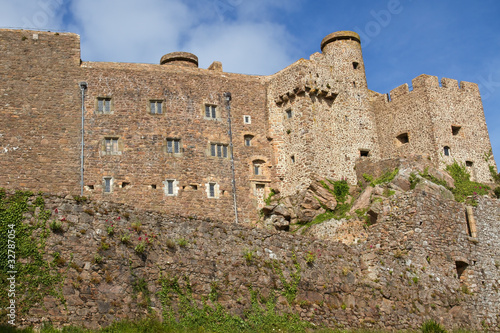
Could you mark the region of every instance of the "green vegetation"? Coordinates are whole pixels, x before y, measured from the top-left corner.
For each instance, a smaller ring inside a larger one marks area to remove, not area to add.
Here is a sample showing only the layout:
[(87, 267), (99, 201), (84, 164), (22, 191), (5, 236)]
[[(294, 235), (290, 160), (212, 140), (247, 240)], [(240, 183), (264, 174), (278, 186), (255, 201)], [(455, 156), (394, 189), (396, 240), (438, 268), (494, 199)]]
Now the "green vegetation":
[(271, 189), (269, 194), (266, 199), (265, 197), (264, 200), (264, 201), (266, 205), (270, 205), (272, 200), (273, 196), (275, 196), (276, 193), (275, 193), (274, 189)]
[[(490, 188), (483, 184), (471, 181), (470, 179), (470, 175), (466, 169), (466, 165), (459, 165), (456, 161), (452, 164), (447, 166), (446, 170), (452, 177), (455, 181), (455, 188), (451, 190), (454, 195), (456, 201), (460, 202), (464, 202), (467, 197), (474, 195), (484, 195), (489, 193)], [(473, 200), (472, 204), (476, 203)]]
[[(58, 252), (46, 252), (46, 241), (51, 232), (48, 221), (51, 215), (50, 211), (45, 209), (45, 203), (40, 193), (35, 199), (32, 192), (18, 191), (11, 195), (7, 195), (4, 189), (0, 189), (0, 261), (2, 265), (0, 269), (0, 285), (8, 285), (8, 271), (17, 271), (16, 278), (16, 304), (18, 305), (19, 315), (26, 315), (31, 307), (35, 304), (43, 305), (43, 300), (46, 295), (52, 295), (64, 303), (62, 288), (64, 277), (71, 263), (63, 259)], [(9, 303), (8, 288), (0, 288), (0, 308), (5, 309)], [(24, 213), (30, 213), (34, 215), (34, 222), (30, 224), (23, 224)], [(46, 254), (50, 255), (55, 259), (52, 261), (46, 261)], [(15, 250), (15, 259), (9, 253), (8, 249)], [(33, 199), (31, 204), (29, 199)], [(35, 214), (38, 209), (39, 213)]]
[(249, 265), (253, 263), (255, 252), (252, 250), (248, 250), (248, 249), (244, 251), (243, 255), (245, 259), (247, 264)]
[(376, 179), (372, 180), (370, 183), (371, 186), (374, 187), (377, 185), (390, 182), (394, 179), (397, 174), (398, 174), (399, 170), (400, 169), (396, 168), (392, 171), (388, 170), (384, 172), (381, 176)]

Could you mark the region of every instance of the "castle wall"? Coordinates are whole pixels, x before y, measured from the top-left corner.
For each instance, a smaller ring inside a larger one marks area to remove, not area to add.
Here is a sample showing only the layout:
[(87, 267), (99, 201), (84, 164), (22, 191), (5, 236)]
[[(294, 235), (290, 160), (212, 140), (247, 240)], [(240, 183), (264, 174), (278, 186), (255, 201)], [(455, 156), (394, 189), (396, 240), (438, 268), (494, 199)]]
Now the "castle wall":
[[(232, 180), (228, 118), (224, 93), (231, 92), (231, 110), (236, 180), (240, 218), (241, 223), (256, 219), (257, 203), (265, 193), (256, 188), (256, 183), (267, 188), (270, 178), (270, 154), (266, 137), (265, 86), (260, 78), (186, 67), (172, 66), (103, 63), (83, 63), (82, 67), (88, 84), (86, 99), (86, 190), (85, 194), (94, 198), (124, 202), (135, 202), (138, 206), (178, 214), (206, 217), (234, 221)], [(110, 98), (111, 109), (108, 115), (98, 111), (98, 98)], [(118, 140), (117, 152), (107, 152), (104, 141), (108, 138)], [(150, 101), (162, 101), (162, 114), (151, 114)], [(167, 140), (178, 140), (179, 150), (168, 153)], [(206, 117), (205, 105), (215, 106), (217, 118)], [(254, 175), (254, 160), (263, 161), (260, 175)], [(218, 144), (223, 156), (212, 156), (211, 144)], [(106, 194), (104, 177), (111, 177), (111, 190)], [(215, 198), (209, 198), (209, 183), (215, 183)], [(173, 180), (174, 195), (168, 193), (167, 180)], [(244, 135), (252, 135), (251, 146), (245, 146)], [(244, 115), (250, 116), (249, 123), (245, 123)]]
[[(408, 85), (404, 84), (392, 90), (389, 95), (374, 94), (372, 100), (377, 120), (378, 134), (382, 155), (388, 157), (401, 157), (413, 155), (424, 155), (434, 162), (437, 167), (444, 168), (455, 161), (467, 165), (473, 179), (480, 182), (492, 182), (488, 166), (492, 165), (496, 167), (493, 158), (485, 162), (485, 155), (491, 152), (491, 148), (479, 91), (476, 84), (461, 81), (460, 89), (457, 81), (443, 78), (440, 86), (437, 76), (421, 75), (412, 81), (413, 88), (410, 92)], [(407, 133), (408, 142), (403, 142), (397, 137)], [(448, 148), (446, 153), (444, 147)]]
[(53, 192), (73, 192), (78, 189), (80, 169), (80, 90), (78, 86), (79, 78), (80, 48), (79, 36), (75, 34), (25, 31), (19, 30), (0, 30), (0, 113), (1, 117), (0, 140), (0, 186), (15, 188), (34, 189)]
[[(366, 240), (350, 246), (334, 241), (312, 239), (304, 236), (212, 221), (191, 219), (144, 211), (116, 203), (92, 201), (78, 204), (72, 200), (45, 196), (46, 208), (51, 213), (50, 220), (63, 220), (63, 233), (49, 233), (44, 251), (49, 261), (55, 261), (54, 253), (58, 251), (59, 265), (52, 268), (61, 272), (64, 280), (53, 286), (58, 296), (43, 294), (43, 302), (31, 305), (29, 311), (18, 315), (16, 322), (22, 325), (40, 325), (50, 313), (50, 321), (57, 327), (68, 324), (97, 328), (118, 320), (142, 318), (150, 310), (159, 316), (165, 309), (160, 302), (161, 278), (178, 279), (181, 288), (186, 288), (186, 278), (191, 282), (193, 298), (197, 301), (215, 294), (218, 302), (232, 313), (241, 314), (250, 307), (250, 289), (266, 299), (273, 291), (277, 298), (277, 311), (284, 313), (294, 312), (317, 325), (354, 328), (415, 329), (431, 318), (448, 328), (499, 330), (499, 241), (498, 236), (499, 200), (480, 197), (474, 212), (478, 237), (469, 237), (464, 205), (420, 190), (385, 199), (376, 223), (368, 227)], [(140, 242), (139, 237), (150, 237), (143, 254), (137, 254), (134, 249)], [(149, 299), (134, 287), (136, 281), (142, 281), (149, 291)], [(26, 223), (37, 221), (36, 210), (31, 210), (24, 215)], [(286, 298), (290, 293), (282, 279), (288, 284), (297, 283), (297, 292)], [(142, 231), (131, 230), (132, 223), (142, 222)], [(458, 276), (457, 261), (468, 265)], [(119, 241), (124, 234), (131, 234), (129, 244)], [(113, 223), (114, 233), (110, 235), (105, 231)], [(28, 284), (37, 292), (34, 278)], [(19, 304), (28, 295), (23, 293), (18, 300)], [(2, 307), (6, 307), (7, 298), (1, 298)], [(245, 254), (250, 252), (253, 259), (248, 261)], [(95, 263), (96, 255), (101, 256), (101, 262)], [(186, 240), (182, 247), (176, 242)], [(179, 300), (173, 296), (173, 304)]]

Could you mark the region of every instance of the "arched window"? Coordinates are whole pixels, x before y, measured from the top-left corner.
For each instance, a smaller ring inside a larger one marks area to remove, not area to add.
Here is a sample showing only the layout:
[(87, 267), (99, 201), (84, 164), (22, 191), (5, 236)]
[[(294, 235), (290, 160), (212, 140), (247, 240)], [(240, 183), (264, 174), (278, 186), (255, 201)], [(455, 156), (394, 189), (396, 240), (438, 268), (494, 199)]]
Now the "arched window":
[(444, 146), (444, 155), (446, 156), (450, 156), (450, 147), (448, 146)]
[(256, 175), (263, 175), (263, 167), (265, 163), (263, 160), (255, 160), (251, 163), (253, 163), (253, 174)]
[(245, 146), (251, 146), (252, 144), (252, 139), (255, 137), (252, 135), (245, 135), (244, 138), (244, 142)]

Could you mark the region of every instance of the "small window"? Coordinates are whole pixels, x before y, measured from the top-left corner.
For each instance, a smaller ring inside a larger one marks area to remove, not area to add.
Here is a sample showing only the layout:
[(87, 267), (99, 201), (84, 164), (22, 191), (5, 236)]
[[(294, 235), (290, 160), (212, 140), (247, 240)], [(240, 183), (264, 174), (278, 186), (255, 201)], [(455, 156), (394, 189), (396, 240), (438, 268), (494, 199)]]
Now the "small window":
[(176, 196), (177, 194), (177, 185), (175, 180), (167, 180), (165, 181), (164, 182), (164, 187), (165, 195), (170, 196)]
[(450, 147), (446, 146), (442, 149), (444, 150), (444, 155), (446, 156), (450, 156)]
[(152, 100), (151, 102), (150, 100), (150, 114), (162, 114), (163, 112), (163, 102), (161, 101), (156, 101)]
[(217, 118), (216, 111), (216, 107), (217, 106), (213, 105), (206, 104), (205, 107), (205, 117), (211, 119), (215, 119)]
[(105, 137), (104, 142), (103, 152), (108, 155), (116, 155), (120, 153), (119, 148), (119, 139), (117, 138), (106, 138)]
[(244, 142), (245, 146), (250, 146), (252, 145), (252, 141), (253, 137), (252, 135), (245, 135), (244, 138)]
[(369, 150), (360, 150), (360, 157), (368, 157), (369, 155)]
[(457, 274), (457, 277), (460, 279), (463, 274), (466, 270), (469, 264), (463, 261), (457, 260), (459, 261), (455, 261)]
[(400, 144), (404, 144), (409, 143), (409, 138), (408, 133), (403, 133), (401, 134), (396, 137)]
[(452, 135), (455, 136), (459, 135), (461, 128), (461, 126), (451, 126), (452, 130)]
[(111, 112), (111, 98), (106, 98), (100, 97), (98, 98), (97, 99), (97, 110), (99, 113), (106, 114), (110, 114)]
[(112, 178), (110, 177), (105, 177), (103, 178), (104, 182), (104, 193), (111, 193), (112, 189)]
[(181, 139), (177, 139), (169, 138), (166, 140), (167, 144), (167, 153), (172, 153), (177, 154), (181, 153), (180, 140)]
[(217, 184), (215, 183), (208, 183), (207, 194), (209, 198), (216, 198), (217, 196)]
[(156, 184), (152, 184), (151, 186), (150, 184), (151, 189), (157, 189), (157, 185)]
[(291, 157), (291, 162), (294, 163), (295, 163), (295, 157), (293, 154)]
[(128, 182), (122, 182), (121, 187), (121, 188), (125, 188), (125, 187), (129, 186), (130, 183)]
[(353, 69), (356, 69), (354, 70), (358, 69), (359, 65), (359, 63), (357, 62), (353, 62), (352, 65), (353, 65)]
[(220, 144), (212, 143), (210, 146), (210, 155), (216, 157), (227, 158), (228, 156), (228, 145), (224, 144)]
[(244, 117), (244, 123), (247, 124), (251, 124), (251, 116), (247, 115), (242, 116)]
[(467, 167), (473, 167), (473, 162), (471, 161), (467, 161), (465, 162), (466, 166)]
[(292, 109), (287, 109), (286, 111), (286, 115), (287, 119), (289, 119), (293, 117), (293, 114)]

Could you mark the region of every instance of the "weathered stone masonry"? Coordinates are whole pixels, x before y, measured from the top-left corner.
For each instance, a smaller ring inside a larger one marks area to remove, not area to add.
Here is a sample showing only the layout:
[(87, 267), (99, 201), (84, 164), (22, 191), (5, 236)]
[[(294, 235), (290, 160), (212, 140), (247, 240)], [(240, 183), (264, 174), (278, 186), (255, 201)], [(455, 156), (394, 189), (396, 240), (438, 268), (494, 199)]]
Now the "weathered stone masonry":
[[(358, 158), (380, 159), (410, 155), (426, 155), (439, 169), (455, 160), (466, 163), (475, 179), (482, 182), (490, 182), (488, 163), (483, 158), (491, 149), (478, 88), (475, 84), (444, 79), (440, 85), (436, 77), (424, 75), (414, 79), (411, 92), (406, 84), (391, 91), (390, 95), (380, 94), (367, 89), (360, 39), (356, 33), (343, 31), (328, 35), (321, 43), (321, 52), (300, 60), (274, 75), (254, 76), (223, 72), (221, 63), (215, 62), (207, 69), (198, 68), (196, 56), (181, 51), (162, 56), (161, 65), (81, 62), (79, 36), (74, 34), (13, 30), (0, 30), (0, 157), (0, 187), (38, 189), (49, 192), (78, 194), (80, 190), (81, 92), (79, 82), (86, 82), (85, 101), (84, 196), (133, 204), (140, 207), (173, 213), (235, 221), (228, 117), (231, 112), (236, 196), (240, 222), (248, 223), (257, 219), (257, 211), (272, 186), (287, 195), (306, 188), (314, 176), (336, 179), (345, 178), (351, 183), (357, 182), (354, 166)], [(229, 106), (225, 93), (232, 94)]]

